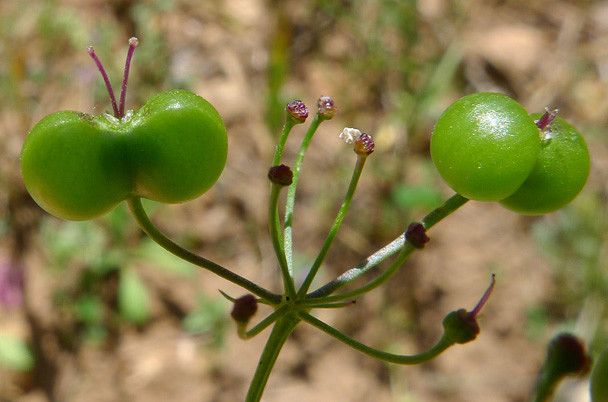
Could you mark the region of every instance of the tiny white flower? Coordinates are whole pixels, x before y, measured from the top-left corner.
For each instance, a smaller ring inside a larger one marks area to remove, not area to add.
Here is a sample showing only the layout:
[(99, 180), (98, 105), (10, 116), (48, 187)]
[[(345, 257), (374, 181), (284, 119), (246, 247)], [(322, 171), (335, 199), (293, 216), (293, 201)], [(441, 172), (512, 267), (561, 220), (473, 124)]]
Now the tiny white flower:
[(339, 135), (339, 138), (345, 142), (347, 144), (351, 144), (355, 141), (360, 138), (361, 134), (362, 134), (360, 130), (353, 128), (346, 127)]

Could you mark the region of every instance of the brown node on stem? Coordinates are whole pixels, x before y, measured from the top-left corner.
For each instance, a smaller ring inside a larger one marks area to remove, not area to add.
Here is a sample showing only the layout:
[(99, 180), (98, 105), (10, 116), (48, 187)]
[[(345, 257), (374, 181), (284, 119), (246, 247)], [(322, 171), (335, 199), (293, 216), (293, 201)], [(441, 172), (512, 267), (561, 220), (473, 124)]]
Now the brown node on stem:
[(291, 184), (293, 178), (293, 174), (291, 170), (287, 165), (281, 164), (282, 165), (273, 166), (269, 169), (268, 173), (268, 177), (271, 182), (278, 185), (283, 186), (287, 186)]
[(410, 244), (416, 248), (421, 249), (431, 240), (426, 234), (426, 230), (423, 225), (419, 222), (414, 222), (410, 224), (405, 232), (405, 238)]
[(233, 308), (231, 312), (231, 316), (237, 323), (241, 324), (245, 324), (254, 316), (257, 311), (257, 299), (251, 294), (247, 294), (236, 299), (234, 302)]

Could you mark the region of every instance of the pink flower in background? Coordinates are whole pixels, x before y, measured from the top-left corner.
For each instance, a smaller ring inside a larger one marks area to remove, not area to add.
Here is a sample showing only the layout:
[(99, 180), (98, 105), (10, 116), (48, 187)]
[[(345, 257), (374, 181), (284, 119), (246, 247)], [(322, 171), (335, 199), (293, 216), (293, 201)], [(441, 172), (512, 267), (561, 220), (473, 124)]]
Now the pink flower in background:
[(0, 305), (11, 306), (16, 306), (21, 304), (23, 297), (23, 273), (19, 266), (9, 264), (0, 262)]

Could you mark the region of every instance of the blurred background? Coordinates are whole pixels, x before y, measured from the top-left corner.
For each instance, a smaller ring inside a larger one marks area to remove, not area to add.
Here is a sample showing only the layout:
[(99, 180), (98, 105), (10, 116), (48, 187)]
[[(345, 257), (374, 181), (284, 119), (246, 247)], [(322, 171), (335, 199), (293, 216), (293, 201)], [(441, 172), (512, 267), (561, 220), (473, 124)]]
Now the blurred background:
[[(267, 171), (282, 122), (285, 102), (299, 97), (314, 111), (318, 95), (333, 95), (339, 115), (320, 126), (304, 165), (295, 218), (296, 271), (300, 276), (315, 257), (346, 189), (356, 155), (336, 137), (345, 126), (359, 128), (375, 136), (377, 149), (368, 162), (352, 208), (320, 274), (320, 282), (331, 279), (396, 237), (406, 225), (451, 195), (430, 162), (428, 148), (431, 129), (442, 110), (461, 95), (476, 91), (501, 91), (517, 99), (533, 113), (551, 105), (584, 133), (592, 155), (592, 172), (585, 190), (567, 209), (541, 217), (521, 217), (492, 203), (471, 202), (431, 231), (432, 240), (422, 253), (417, 253), (389, 283), (344, 310), (324, 312), (321, 317), (356, 338), (386, 350), (412, 352), (430, 347), (441, 333), (441, 319), (452, 309), (472, 307), (487, 285), (491, 271), (497, 274), (496, 290), (481, 317), (481, 334), (475, 342), (453, 348), (423, 366), (400, 367), (371, 360), (302, 324), (285, 346), (268, 384), (264, 401), (375, 401), (386, 402), (443, 401), (526, 401), (549, 339), (564, 329), (583, 337), (594, 354), (608, 343), (608, 240), (608, 137), (608, 1), (574, 0), (419, 0), (264, 1), (260, 0), (4, 0), (0, 2), (0, 380), (0, 401), (38, 402), (191, 401), (242, 401), (267, 333), (248, 341), (239, 340), (229, 316), (230, 304), (218, 294), (218, 288), (238, 297), (242, 290), (174, 258), (145, 238), (122, 206), (94, 222), (62, 222), (41, 211), (25, 192), (19, 171), (19, 149), (29, 129), (45, 114), (65, 109), (97, 114), (111, 109), (103, 83), (85, 48), (93, 44), (118, 89), (129, 36), (140, 40), (132, 69), (126, 108), (137, 108), (157, 90), (179, 87), (191, 89), (212, 102), (225, 119), (229, 132), (229, 161), (219, 182), (201, 198), (181, 205), (151, 205), (153, 220), (180, 243), (277, 291), (280, 284), (266, 227)], [(560, 401), (587, 401), (585, 378), (566, 382), (560, 389)], [(297, 126), (288, 144), (286, 163), (291, 163), (304, 128)]]

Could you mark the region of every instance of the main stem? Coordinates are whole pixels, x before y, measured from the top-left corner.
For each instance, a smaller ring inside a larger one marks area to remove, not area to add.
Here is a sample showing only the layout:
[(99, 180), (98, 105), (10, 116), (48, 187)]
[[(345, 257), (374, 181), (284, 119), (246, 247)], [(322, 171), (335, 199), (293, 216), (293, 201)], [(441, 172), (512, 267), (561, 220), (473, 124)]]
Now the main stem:
[(269, 377), (280, 352), (286, 340), (299, 322), (299, 318), (293, 314), (288, 314), (277, 321), (272, 330), (258, 363), (257, 368), (249, 388), (245, 401), (248, 402), (258, 402), (260, 401)]

